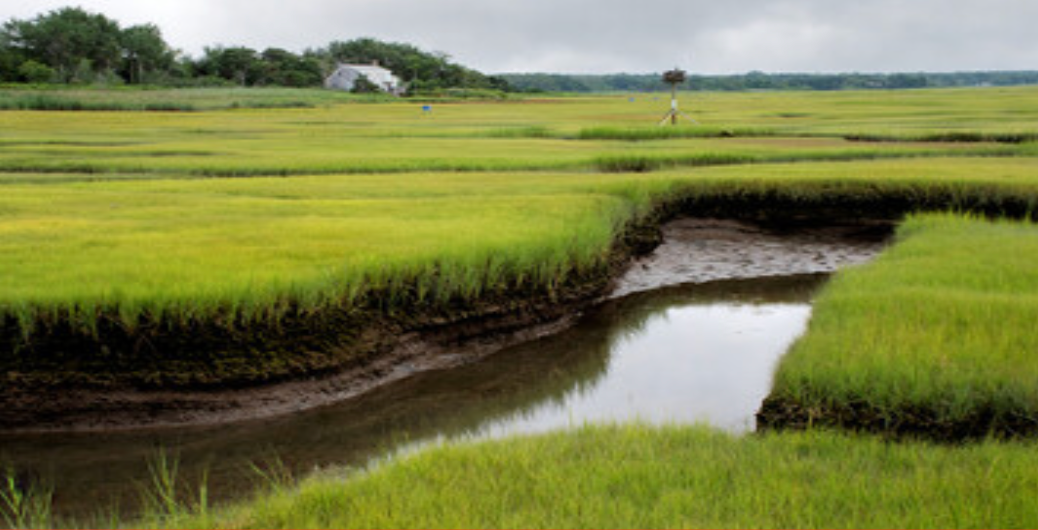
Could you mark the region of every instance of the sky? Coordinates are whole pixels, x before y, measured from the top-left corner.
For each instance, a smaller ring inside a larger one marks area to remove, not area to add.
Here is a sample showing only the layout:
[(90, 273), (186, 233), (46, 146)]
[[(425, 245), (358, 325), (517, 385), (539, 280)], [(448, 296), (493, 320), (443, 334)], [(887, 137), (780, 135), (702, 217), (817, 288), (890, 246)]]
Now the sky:
[(207, 45), (278, 47), (298, 52), (334, 41), (365, 37), (414, 44), (425, 50), (445, 52), (457, 62), (487, 73), (524, 72), (586, 73), (651, 73), (677, 67), (699, 74), (732, 74), (752, 71), (825, 73), (844, 72), (894, 72), (1038, 69), (1038, 38), (1033, 37), (1038, 17), (1038, 0), (1029, 0), (1, 0), (0, 20), (25, 19), (69, 4), (106, 15), (125, 25), (155, 23), (172, 46), (197, 57)]

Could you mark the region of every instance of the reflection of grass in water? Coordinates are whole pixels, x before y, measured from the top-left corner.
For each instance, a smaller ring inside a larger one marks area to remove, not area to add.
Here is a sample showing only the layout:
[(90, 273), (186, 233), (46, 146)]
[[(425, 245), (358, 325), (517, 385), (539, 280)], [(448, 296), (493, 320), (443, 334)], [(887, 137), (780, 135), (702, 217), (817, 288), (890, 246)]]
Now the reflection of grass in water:
[(271, 494), (223, 511), (208, 520), (174, 519), (172, 526), (301, 528), (305, 527), (344, 528), (489, 527), (562, 528), (581, 527), (1027, 527), (1038, 515), (1033, 498), (1033, 470), (1038, 463), (1034, 444), (981, 443), (959, 448), (916, 443), (891, 444), (876, 438), (817, 432), (735, 437), (698, 428), (680, 427), (651, 428), (636, 425), (623, 427), (586, 427), (569, 432), (473, 444), (454, 444), (427, 450), (344, 479), (309, 479), (296, 490)]
[(757, 305), (788, 303), (809, 303), (813, 295), (828, 278), (829, 274), (804, 274), (800, 275), (715, 281), (700, 284), (671, 286), (642, 293), (635, 293), (605, 304), (595, 310), (593, 320), (608, 321), (601, 327), (610, 330), (609, 342), (613, 344), (630, 339), (642, 334), (651, 320), (664, 314), (670, 309), (698, 305), (710, 305), (719, 303)]
[[(62, 525), (112, 527), (109, 522), (138, 516), (143, 505), (149, 519), (165, 518), (171, 511), (182, 515), (196, 509), (204, 498), (211, 507), (272, 487), (289, 489), (298, 477), (328, 466), (364, 466), (373, 459), (395, 454), (402, 447), (421, 447), (441, 436), (453, 440), (480, 433), (489, 419), (519, 417), (545, 403), (561, 403), (569, 393), (593, 386), (608, 366), (609, 348), (603, 333), (583, 334), (578, 348), (563, 335), (509, 349), (481, 362), (444, 371), (429, 372), (373, 390), (353, 400), (332, 407), (252, 425), (235, 425), (176, 437), (183, 445), (158, 454), (152, 450), (154, 437), (116, 434), (105, 438), (91, 449), (77, 447), (73, 457), (49, 452), (39, 455), (22, 449), (23, 468), (38, 467), (60, 470), (70, 466), (75, 474), (53, 477), (57, 502), (52, 511)], [(71, 488), (69, 484), (96, 483), (99, 479), (105, 487), (84, 493)], [(123, 458), (115, 462), (109, 454), (115, 446)], [(83, 464), (93, 460), (107, 463), (102, 465)], [(120, 483), (110, 476), (115, 473), (125, 481)]]

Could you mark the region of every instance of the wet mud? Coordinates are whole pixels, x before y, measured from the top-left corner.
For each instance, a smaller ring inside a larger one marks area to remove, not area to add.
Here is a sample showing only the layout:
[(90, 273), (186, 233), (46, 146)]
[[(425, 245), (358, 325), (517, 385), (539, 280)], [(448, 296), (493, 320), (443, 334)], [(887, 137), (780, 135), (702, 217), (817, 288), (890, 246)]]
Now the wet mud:
[[(419, 372), (465, 364), (515, 344), (556, 333), (570, 326), (583, 312), (604, 300), (671, 285), (731, 279), (828, 272), (842, 265), (858, 263), (879, 252), (893, 225), (887, 221), (863, 222), (821, 227), (802, 224), (777, 230), (760, 223), (704, 218), (685, 218), (666, 223), (661, 230), (654, 221), (630, 227), (617, 246), (610, 266), (575, 279), (551, 295), (507, 295), (453, 310), (415, 311), (415, 315), (350, 314), (302, 317), (308, 321), (281, 323), (271, 329), (226, 331), (206, 328), (196, 330), (158, 329), (165, 334), (141, 341), (116, 328), (109, 333), (131, 362), (148, 363), (143, 367), (132, 365), (104, 373), (123, 360), (90, 337), (76, 335), (64, 343), (54, 338), (58, 351), (74, 352), (80, 372), (61, 380), (63, 354), (53, 358), (41, 354), (34, 374), (59, 377), (58, 381), (21, 380), (26, 374), (10, 369), (0, 403), (0, 432), (89, 431), (210, 425), (289, 414), (346, 400)], [(137, 351), (141, 344), (166, 346), (170, 352)], [(207, 339), (226, 347), (207, 349)], [(36, 359), (29, 350), (21, 358)]]

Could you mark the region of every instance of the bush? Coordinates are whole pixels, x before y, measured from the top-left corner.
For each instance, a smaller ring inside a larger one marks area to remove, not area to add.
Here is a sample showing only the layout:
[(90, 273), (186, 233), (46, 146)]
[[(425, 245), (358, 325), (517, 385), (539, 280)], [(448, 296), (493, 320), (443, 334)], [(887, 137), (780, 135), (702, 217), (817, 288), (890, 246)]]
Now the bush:
[(34, 84), (40, 84), (49, 82), (53, 80), (55, 76), (55, 71), (48, 66), (33, 60), (28, 60), (21, 64), (18, 70), (19, 76), (26, 82)]
[(365, 94), (378, 93), (382, 91), (379, 86), (374, 83), (364, 76), (359, 76), (354, 83), (353, 88), (349, 91), (356, 94)]

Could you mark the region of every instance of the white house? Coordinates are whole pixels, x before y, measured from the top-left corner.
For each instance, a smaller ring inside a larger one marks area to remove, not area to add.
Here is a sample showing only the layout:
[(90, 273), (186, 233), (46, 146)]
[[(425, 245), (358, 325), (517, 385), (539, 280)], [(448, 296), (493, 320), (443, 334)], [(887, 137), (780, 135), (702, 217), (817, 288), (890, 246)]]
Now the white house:
[(392, 72), (380, 66), (376, 62), (369, 65), (349, 64), (339, 64), (333, 73), (327, 77), (324, 84), (326, 88), (348, 91), (352, 90), (360, 77), (364, 77), (384, 91), (399, 96), (404, 90), (403, 84)]

